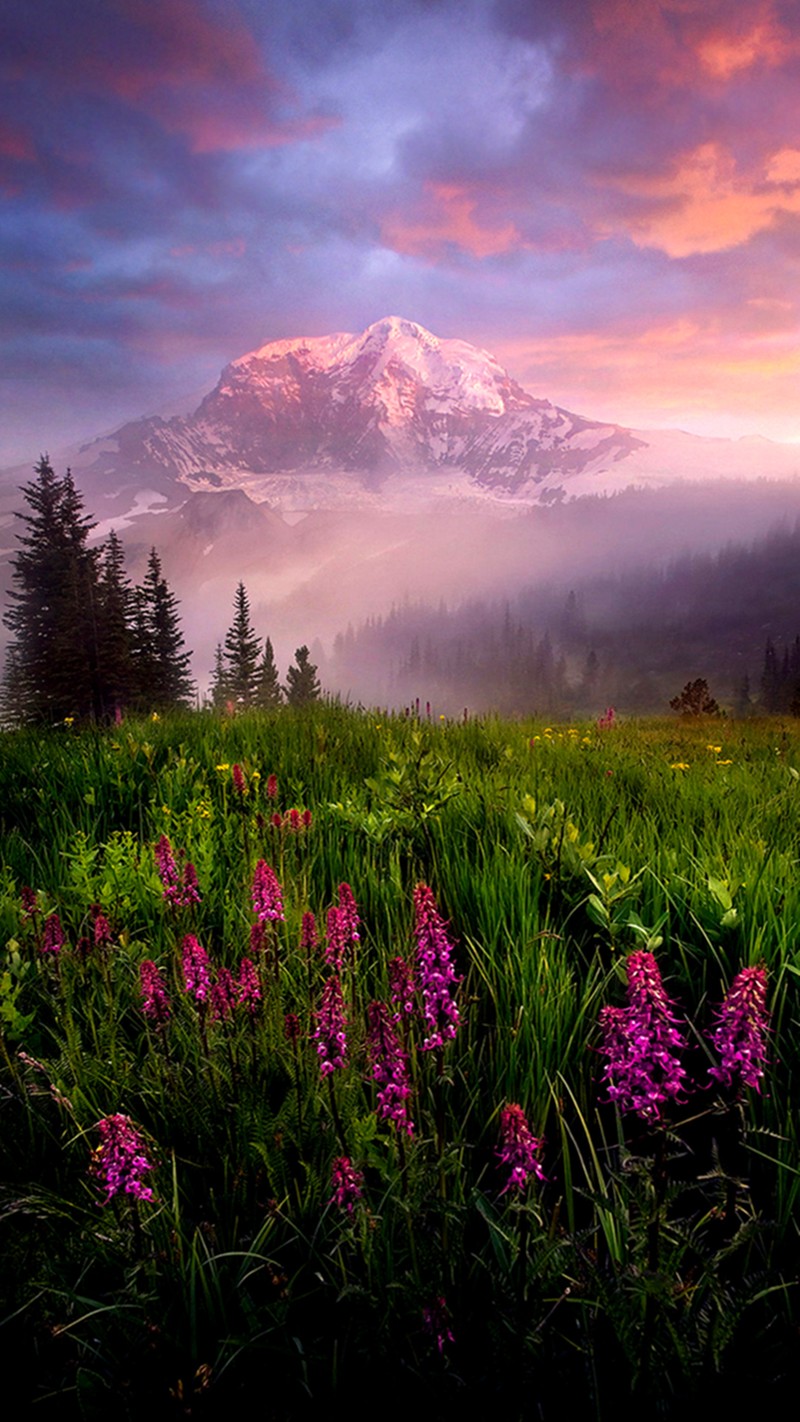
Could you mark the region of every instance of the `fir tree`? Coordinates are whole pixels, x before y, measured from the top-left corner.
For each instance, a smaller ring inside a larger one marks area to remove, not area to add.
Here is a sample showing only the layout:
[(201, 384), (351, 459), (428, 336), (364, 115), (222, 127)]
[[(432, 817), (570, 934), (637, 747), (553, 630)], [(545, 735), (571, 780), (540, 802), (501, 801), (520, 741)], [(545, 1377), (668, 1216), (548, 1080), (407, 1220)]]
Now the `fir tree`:
[(194, 685), (190, 672), (191, 653), (184, 650), (184, 640), (180, 625), (177, 600), (163, 577), (160, 559), (152, 547), (144, 582), (134, 593), (134, 622), (133, 653), (138, 699), (144, 709), (174, 709), (190, 705), (194, 694)]
[(240, 707), (248, 707), (254, 704), (259, 684), (260, 642), (251, 625), (249, 603), (244, 584), (239, 582), (234, 599), (234, 620), (226, 635), (224, 646), (225, 672), (229, 697)]
[(296, 666), (290, 666), (287, 672), (286, 689), (286, 698), (289, 705), (295, 707), (302, 707), (320, 698), (321, 689), (317, 674), (317, 667), (309, 662), (309, 648), (304, 645), (295, 651)]
[(271, 640), (266, 637), (263, 656), (259, 670), (259, 677), (254, 704), (261, 709), (273, 709), (279, 707), (283, 698)]
[(110, 716), (119, 713), (134, 700), (136, 690), (133, 657), (133, 593), (125, 571), (123, 547), (113, 529), (104, 548), (98, 588), (98, 654), (104, 714)]
[(225, 669), (222, 643), (217, 643), (214, 668), (212, 672), (210, 691), (211, 706), (216, 711), (223, 711), (229, 699), (229, 694), (226, 671)]
[(12, 652), (6, 667), (4, 702), (18, 720), (44, 721), (103, 714), (103, 701), (98, 662), (97, 594), (98, 588), (98, 553), (87, 546), (92, 526), (69, 472), (59, 480), (45, 455), (35, 467), (36, 479), (21, 490), (32, 512), (20, 515), (28, 530), (20, 538), (20, 550), (12, 560), (12, 574), (16, 587), (10, 591), (11, 605), (3, 619), (13, 634)]

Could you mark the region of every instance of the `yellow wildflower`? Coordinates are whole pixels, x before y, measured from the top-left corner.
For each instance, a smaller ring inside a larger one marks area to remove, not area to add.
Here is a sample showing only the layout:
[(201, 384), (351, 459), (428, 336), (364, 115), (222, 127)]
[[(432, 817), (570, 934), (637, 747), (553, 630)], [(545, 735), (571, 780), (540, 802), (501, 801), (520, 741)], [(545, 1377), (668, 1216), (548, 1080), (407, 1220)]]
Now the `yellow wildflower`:
[(670, 768), (677, 770), (685, 770), (689, 768), (689, 763), (683, 762), (676, 762), (671, 764)]
[(222, 763), (215, 766), (218, 772), (226, 772), (230, 769), (229, 763)]

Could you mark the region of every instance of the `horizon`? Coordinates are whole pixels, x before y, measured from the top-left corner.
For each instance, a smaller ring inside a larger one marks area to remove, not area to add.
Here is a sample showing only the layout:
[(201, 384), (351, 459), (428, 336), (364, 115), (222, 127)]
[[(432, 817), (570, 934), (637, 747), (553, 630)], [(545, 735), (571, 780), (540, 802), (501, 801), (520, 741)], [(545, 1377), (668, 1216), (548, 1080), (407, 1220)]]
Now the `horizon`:
[(488, 349), (526, 391), (585, 417), (641, 430), (679, 430), (712, 437), (800, 442), (796, 402), (800, 317), (794, 277), (800, 233), (800, 147), (793, 122), (800, 65), (800, 15), (781, 0), (588, 0), (573, 4), (508, 0), (399, 0), (380, 16), (356, 0), (302, 0), (287, 13), (246, 0), (114, 0), (91, 13), (54, 0), (41, 8), (10, 0), (0, 18), (5, 83), (0, 91), (0, 187), (3, 193), (3, 411), (0, 466), (15, 466), (93, 438), (149, 413), (178, 413), (194, 393), (213, 389), (223, 365), (273, 340), (360, 330), (394, 310), (437, 334)]

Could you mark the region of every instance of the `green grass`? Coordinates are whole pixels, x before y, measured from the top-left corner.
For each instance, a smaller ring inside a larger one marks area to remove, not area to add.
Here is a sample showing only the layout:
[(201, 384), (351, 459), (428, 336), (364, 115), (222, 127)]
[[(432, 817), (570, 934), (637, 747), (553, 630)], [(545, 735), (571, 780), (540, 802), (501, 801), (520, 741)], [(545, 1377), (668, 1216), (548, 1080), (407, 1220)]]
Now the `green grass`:
[[(430, 1416), (449, 1416), (465, 1390), (518, 1416), (605, 1415), (631, 1397), (661, 1415), (758, 1397), (778, 1407), (797, 1383), (800, 1048), (797, 995), (800, 972), (800, 728), (793, 722), (637, 722), (608, 730), (487, 720), (435, 724), (323, 705), (305, 714), (196, 715), (128, 722), (112, 730), (5, 734), (0, 759), (0, 1032), (5, 1166), (0, 1208), (2, 1326), (8, 1377), (44, 1416), (98, 1415), (112, 1404), (129, 1416), (214, 1415), (269, 1388), (269, 1416), (291, 1418), (371, 1388), (400, 1407), (424, 1398)], [(407, 1139), (378, 1117), (366, 1041), (368, 1002), (389, 999), (389, 960), (413, 957), (413, 890), (429, 884), (454, 941), (461, 1028), (445, 1049), (426, 1053), (413, 1030), (407, 1039), (415, 1132)], [(616, 1113), (603, 1097), (598, 1012), (624, 1000), (625, 955), (653, 951), (689, 1042), (686, 1065), (695, 1087), (656, 1127)], [(216, 1022), (183, 991), (180, 944), (189, 931), (233, 974), (250, 948), (252, 873), (262, 857), (282, 884), (286, 919), (269, 930), (261, 1010)], [(743, 965), (767, 965), (772, 1026), (764, 1090), (728, 1099), (709, 1088), (711, 1012)], [(328, 971), (321, 948), (310, 961), (299, 949), (303, 913), (315, 913), (320, 937), (342, 881), (351, 884), (362, 920), (356, 954), (343, 970), (349, 1065), (323, 1081), (311, 1035)], [(99, 1119), (118, 1112), (134, 1120), (152, 1160), (153, 1203), (119, 1196), (103, 1207), (90, 1168)], [(498, 1158), (500, 1108), (518, 1102), (543, 1145), (544, 1184), (506, 1193)], [(164, 902), (152, 850), (162, 833), (196, 866), (203, 902), (177, 912)], [(164, 972), (173, 1016), (161, 1032), (142, 1017), (138, 966), (149, 958)], [(350, 1214), (332, 1202), (331, 1164), (344, 1154), (363, 1175), (363, 1197)], [(67, 938), (60, 955), (41, 953), (42, 918), (57, 910)], [(95, 904), (111, 923), (112, 945), (92, 947)], [(292, 808), (311, 811), (311, 827), (294, 833), (283, 821)], [(22, 887), (37, 891), (37, 917), (20, 913)], [(286, 1013), (299, 1017), (300, 1040), (286, 1037)], [(243, 800), (232, 785), (237, 762), (248, 785)]]

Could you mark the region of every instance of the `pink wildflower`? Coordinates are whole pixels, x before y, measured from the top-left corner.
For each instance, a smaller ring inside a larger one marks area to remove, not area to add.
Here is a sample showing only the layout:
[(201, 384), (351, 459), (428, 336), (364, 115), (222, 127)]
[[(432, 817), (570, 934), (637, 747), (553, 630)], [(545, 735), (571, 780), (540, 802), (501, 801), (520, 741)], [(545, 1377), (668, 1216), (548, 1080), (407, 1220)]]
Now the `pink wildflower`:
[(321, 1075), (328, 1076), (336, 1070), (344, 1068), (347, 1063), (346, 1023), (341, 985), (339, 977), (335, 975), (328, 979), (323, 992), (321, 1005), (317, 1015), (317, 1027), (312, 1037), (316, 1043)]
[(39, 910), (37, 893), (28, 886), (23, 886), (20, 891), (21, 905), (21, 911), (23, 920), (30, 918), (35, 917)]
[(237, 992), (239, 1003), (244, 1006), (251, 1015), (255, 1014), (262, 995), (257, 970), (251, 959), (244, 957), (241, 962)]
[(519, 1105), (508, 1102), (501, 1111), (501, 1145), (498, 1153), (501, 1164), (512, 1167), (501, 1195), (513, 1188), (520, 1191), (525, 1188), (531, 1175), (543, 1182), (545, 1177), (537, 1156), (541, 1149), (543, 1142), (533, 1136), (524, 1113)]
[(335, 1159), (332, 1166), (331, 1181), (334, 1191), (329, 1203), (352, 1214), (356, 1203), (363, 1198), (363, 1175), (361, 1171), (354, 1167), (348, 1157), (343, 1156)]
[(208, 999), (211, 989), (211, 976), (209, 955), (193, 934), (185, 935), (182, 946), (182, 961), (185, 989), (199, 1003), (203, 1003)]
[(318, 939), (314, 912), (308, 911), (303, 914), (301, 929), (300, 949), (309, 962), (318, 947)]
[(256, 865), (252, 887), (252, 904), (258, 923), (284, 921), (284, 914), (281, 887), (272, 869), (262, 858)]
[(240, 765), (236, 762), (232, 768), (232, 779), (233, 789), (236, 795), (243, 798), (246, 792), (246, 787), (244, 775)]
[(210, 990), (210, 1015), (212, 1020), (219, 1022), (227, 1020), (231, 1015), (237, 1000), (237, 984), (229, 969), (222, 967), (217, 970), (216, 978)]
[(425, 1332), (434, 1339), (440, 1355), (444, 1350), (445, 1342), (454, 1342), (454, 1336), (450, 1324), (450, 1316), (444, 1296), (439, 1296), (423, 1307), (423, 1324)]
[(114, 1114), (101, 1119), (96, 1127), (101, 1137), (101, 1143), (95, 1150), (92, 1157), (91, 1172), (97, 1179), (105, 1193), (102, 1204), (106, 1204), (119, 1193), (125, 1193), (140, 1201), (149, 1201), (153, 1199), (153, 1189), (143, 1183), (142, 1177), (154, 1168), (146, 1153), (146, 1146), (141, 1134), (128, 1117), (122, 1114)]
[(709, 1075), (725, 1086), (744, 1085), (760, 1090), (760, 1079), (764, 1076), (763, 1065), (766, 1059), (766, 1038), (769, 1021), (766, 1005), (767, 971), (764, 965), (743, 968), (734, 979), (722, 1005), (716, 1010), (717, 1025), (712, 1037), (713, 1044), (721, 1059), (720, 1066), (709, 1068)]
[(415, 986), (412, 968), (399, 955), (389, 961), (387, 968), (392, 1002), (395, 1006), (394, 1020), (396, 1024), (405, 1019), (409, 1019), (413, 1013), (415, 998)]
[(94, 904), (91, 908), (93, 919), (93, 939), (95, 948), (102, 949), (110, 945), (112, 938), (111, 927), (99, 904)]
[(278, 784), (277, 775), (273, 773), (268, 776), (266, 788), (266, 792), (268, 797), (273, 800), (276, 799), (278, 792)]
[(680, 1094), (685, 1070), (680, 1064), (677, 1052), (686, 1045), (675, 1025), (676, 1018), (663, 987), (659, 970), (652, 954), (643, 950), (630, 954), (626, 960), (628, 1008), (604, 1007), (599, 1018), (605, 1041), (600, 1051), (607, 1057), (604, 1074), (609, 1098), (617, 1103), (622, 1111), (632, 1111), (649, 1121), (659, 1118), (661, 1104)]
[(140, 965), (140, 992), (142, 1000), (142, 1014), (157, 1027), (163, 1027), (170, 1018), (170, 1006), (168, 994), (160, 971), (152, 960), (145, 960)]
[(59, 954), (64, 945), (65, 937), (63, 929), (58, 913), (53, 911), (45, 920), (41, 948), (43, 953)]
[(447, 935), (446, 925), (439, 914), (432, 891), (425, 884), (418, 884), (414, 891), (415, 935), (417, 940), (416, 979), (422, 998), (422, 1011), (427, 1034), (422, 1044), (422, 1050), (434, 1049), (455, 1038), (460, 1022), (460, 1014), (455, 999), (455, 993), (460, 980), (456, 975), (451, 962), (453, 947)]
[(379, 1118), (392, 1121), (398, 1131), (403, 1131), (410, 1136), (414, 1133), (414, 1125), (409, 1116), (407, 1103), (411, 1093), (408, 1077), (408, 1061), (394, 1030), (388, 1008), (382, 1002), (374, 1001), (368, 1005), (368, 1037), (373, 1079), (379, 1087), (377, 1095)]

